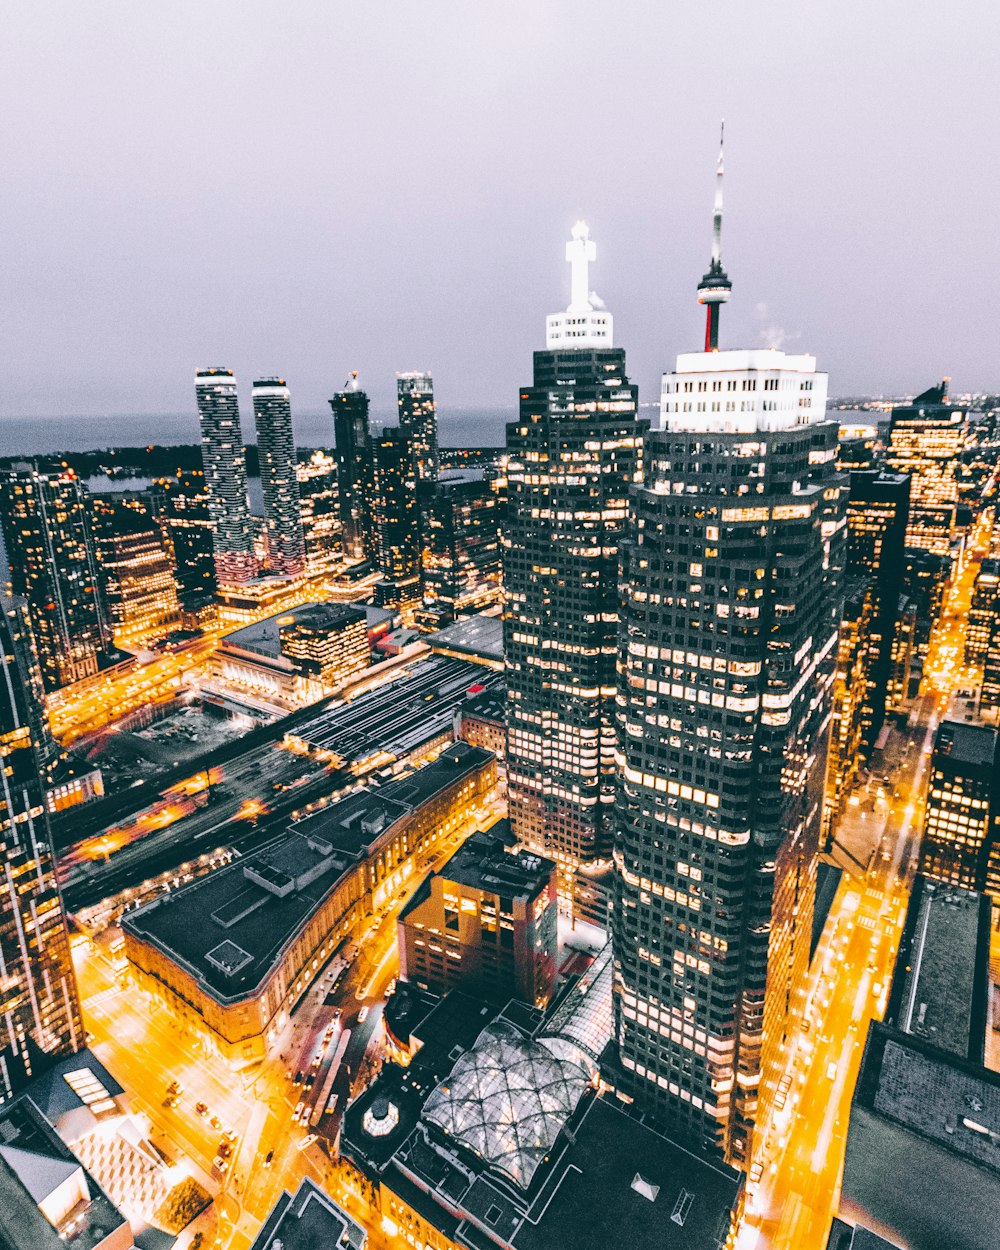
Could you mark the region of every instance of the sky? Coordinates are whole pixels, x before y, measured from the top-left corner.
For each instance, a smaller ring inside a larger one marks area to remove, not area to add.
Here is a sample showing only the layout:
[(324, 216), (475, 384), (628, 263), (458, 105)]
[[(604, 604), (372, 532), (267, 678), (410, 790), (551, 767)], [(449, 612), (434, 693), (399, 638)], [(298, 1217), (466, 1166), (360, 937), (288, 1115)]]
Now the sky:
[(732, 301), (722, 312), (721, 346), (771, 345), (815, 353), (835, 395), (915, 392), (949, 374), (956, 389), (1000, 391), (998, 157), (1000, 7), (995, 0), (816, 0), (714, 0), (350, 0), (171, 0), (157, 4), (123, 0), (0, 0), (5, 57), (0, 82), (0, 343), (5, 367), (0, 416), (194, 412), (194, 368), (220, 364), (235, 368), (246, 404), (254, 375), (286, 376), (297, 408), (317, 411), (355, 368), (378, 408), (391, 403), (396, 370), (432, 369), (441, 409), (512, 407), (544, 337), (544, 318), (570, 298), (564, 245), (574, 220), (585, 217), (598, 248), (591, 283), (610, 308), (642, 400), (652, 401), (677, 352), (699, 348), (703, 324), (694, 289), (709, 260), (713, 182), (720, 117), (726, 117), (726, 202), (722, 257), (734, 284)]

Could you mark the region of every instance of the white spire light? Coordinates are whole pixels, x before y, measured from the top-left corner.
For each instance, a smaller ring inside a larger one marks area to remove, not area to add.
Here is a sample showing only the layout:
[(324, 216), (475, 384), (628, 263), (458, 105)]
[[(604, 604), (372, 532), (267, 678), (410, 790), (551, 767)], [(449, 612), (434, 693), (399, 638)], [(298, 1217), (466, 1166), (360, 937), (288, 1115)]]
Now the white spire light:
[(579, 220), (573, 226), (570, 239), (565, 248), (565, 257), (571, 269), (571, 299), (566, 311), (549, 315), (546, 322), (546, 348), (577, 349), (613, 346), (613, 319), (610, 313), (604, 310), (603, 303), (589, 288), (589, 266), (596, 258), (596, 245), (589, 237), (589, 227), (585, 221)]

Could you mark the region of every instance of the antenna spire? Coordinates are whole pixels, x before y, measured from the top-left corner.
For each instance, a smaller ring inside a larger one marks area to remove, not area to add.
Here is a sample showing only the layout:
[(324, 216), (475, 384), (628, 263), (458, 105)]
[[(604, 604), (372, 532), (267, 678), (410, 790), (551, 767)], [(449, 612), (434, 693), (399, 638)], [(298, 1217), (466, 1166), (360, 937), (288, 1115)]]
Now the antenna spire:
[(713, 216), (713, 237), (710, 267), (698, 286), (698, 302), (707, 305), (705, 351), (718, 350), (718, 336), (719, 306), (729, 299), (732, 285), (721, 263), (721, 235), (723, 207), (724, 154), (724, 119), (720, 126), (720, 147), (716, 170)]

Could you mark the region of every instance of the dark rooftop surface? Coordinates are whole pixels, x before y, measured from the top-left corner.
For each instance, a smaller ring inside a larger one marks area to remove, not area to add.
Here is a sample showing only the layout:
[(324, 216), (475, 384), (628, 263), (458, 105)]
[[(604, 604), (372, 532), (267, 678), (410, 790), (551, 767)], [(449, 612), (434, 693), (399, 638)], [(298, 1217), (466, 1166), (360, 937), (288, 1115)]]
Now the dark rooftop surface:
[(852, 1226), (835, 1218), (826, 1250), (900, 1250), (898, 1243), (889, 1241), (861, 1226)]
[(473, 693), (464, 700), (461, 706), (462, 713), (478, 717), (501, 724), (506, 724), (506, 689), (490, 688)]
[(366, 1234), (359, 1224), (307, 1176), (300, 1183), (294, 1195), (285, 1192), (275, 1205), (249, 1250), (339, 1250), (349, 1247), (361, 1250), (366, 1241)]
[(294, 624), (303, 624), (315, 628), (334, 629), (349, 621), (366, 619), (366, 613), (362, 607), (336, 602), (312, 602), (286, 612), (282, 612), (236, 630), (224, 636), (222, 646), (229, 645), (276, 659), (281, 655), (281, 628)]
[(946, 720), (939, 726), (935, 740), (933, 763), (942, 755), (955, 764), (965, 764), (977, 767), (993, 767), (997, 753), (997, 731), (989, 726)]
[(401, 921), (430, 896), (432, 879), (436, 876), (450, 882), (510, 898), (530, 899), (547, 884), (556, 867), (555, 862), (527, 851), (508, 852), (502, 835), (489, 830), (472, 834), (439, 871), (426, 878), (400, 914)]
[(220, 999), (246, 997), (265, 979), (285, 946), (298, 934), (340, 880), (398, 820), (492, 758), (488, 751), (459, 742), (441, 753), (437, 760), (394, 782), (375, 789), (363, 789), (292, 824), (286, 832), (258, 851), (124, 916), (123, 927), (141, 939), (154, 944), (187, 969)]
[(427, 636), (426, 640), (433, 649), (469, 655), (492, 661), (502, 661), (504, 657), (502, 619), (498, 616), (477, 615), (459, 620), (441, 630)]
[(918, 877), (913, 892), (886, 1013), (886, 1022), (905, 1033), (913, 1034), (956, 1056), (982, 1061), (986, 1025), (990, 918), (989, 905), (984, 896)]

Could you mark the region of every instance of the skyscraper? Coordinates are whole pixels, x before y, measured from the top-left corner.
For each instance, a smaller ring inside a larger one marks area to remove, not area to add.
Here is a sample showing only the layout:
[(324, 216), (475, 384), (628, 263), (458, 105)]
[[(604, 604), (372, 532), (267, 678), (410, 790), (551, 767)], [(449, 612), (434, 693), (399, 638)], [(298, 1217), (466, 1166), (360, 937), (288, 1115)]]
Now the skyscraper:
[(661, 429), (646, 438), (643, 485), (632, 488), (629, 539), (623, 546), (618, 690), (620, 783), (616, 807), (616, 883), (612, 927), (615, 967), (615, 1026), (624, 1089), (660, 1126), (745, 1165), (749, 1162), (753, 1126), (798, 1007), (807, 969), (837, 631), (844, 522), (835, 468), (837, 427), (824, 419), (827, 381), (811, 357), (770, 350), (712, 351), (679, 355), (675, 373), (663, 376)]
[(958, 495), (956, 472), (966, 437), (966, 409), (948, 403), (947, 380), (915, 397), (911, 405), (900, 405), (893, 410), (890, 441), (885, 464), (895, 472), (909, 474), (911, 478), (910, 510), (905, 545), (948, 557), (955, 528), (955, 518)]
[(409, 438), (414, 458), (418, 483), (429, 484), (437, 481), (439, 464), (436, 405), (434, 400), (432, 375), (427, 372), (406, 372), (397, 374), (397, 400), (399, 425)]
[(256, 575), (257, 563), (254, 555), (249, 511), (244, 443), (240, 423), (236, 384), (232, 371), (224, 368), (198, 370), (195, 377), (196, 393), (202, 439), (202, 455), (209, 512), (214, 529), (213, 541), (217, 578), (220, 583), (243, 584)]
[(892, 659), (892, 649), (903, 582), (903, 556), (909, 512), (910, 480), (907, 475), (870, 471), (851, 472), (847, 512), (847, 574), (870, 578), (872, 593), (872, 616), (870, 640), (874, 653), (867, 669), (867, 689), (862, 716), (862, 736), (865, 753), (869, 752), (877, 739), (884, 723)]
[(157, 482), (151, 498), (158, 515), (162, 531), (173, 553), (178, 595), (183, 616), (188, 627), (209, 622), (215, 611), (215, 597), (218, 589), (213, 542), (214, 534), (203, 470), (178, 470), (177, 476), (161, 479)]
[(388, 428), (374, 442), (376, 474), (375, 514), (378, 536), (378, 560), (384, 579), (377, 591), (377, 599), (384, 606), (397, 606), (408, 613), (419, 599), (421, 556), (416, 464), (408, 436), (402, 428)]
[(254, 382), (252, 396), (257, 434), (259, 469), (263, 496), (269, 560), (272, 571), (291, 578), (301, 576), (305, 570), (305, 548), (296, 471), (296, 454), (289, 391), (282, 378), (263, 378)]
[(500, 554), (496, 516), (498, 498), (488, 482), (480, 480), (438, 484), (427, 502), (422, 575), (423, 611), (435, 615), (437, 623), (444, 624), (454, 620), (460, 613), (479, 610), (498, 601), (500, 593)]
[(607, 893), (602, 887), (610, 868), (612, 807), (615, 785), (615, 660), (618, 611), (618, 544), (625, 530), (628, 490), (639, 474), (644, 424), (637, 419), (638, 389), (628, 381), (624, 350), (613, 346), (613, 319), (589, 291), (588, 269), (596, 250), (585, 223), (577, 222), (565, 253), (571, 266), (571, 299), (567, 310), (547, 317), (547, 350), (534, 352), (533, 383), (520, 391), (520, 418), (507, 426), (508, 508), (503, 554), (506, 601), (504, 639), (508, 685), (508, 775), (510, 820), (517, 838), (559, 864), (561, 907), (606, 924)]
[(97, 673), (112, 642), (100, 596), (98, 570), (88, 510), (88, 491), (70, 469), (48, 470), (20, 463), (0, 474), (0, 512), (13, 592), (28, 600), (45, 690), (49, 691)]
[(0, 953), (3, 975), (0, 985), (0, 1102), (12, 1096), (43, 1066), (47, 1057), (71, 1053), (85, 1044), (65, 919), (55, 876), (52, 847), (44, 804), (41, 757), (43, 694), (33, 670), (25, 600), (0, 595), (0, 659), (5, 679), (0, 684), (0, 755), (3, 765), (3, 786), (0, 795), (0, 863), (4, 872), (0, 888)]
[(358, 375), (353, 372), (344, 390), (336, 393), (329, 401), (334, 417), (338, 488), (344, 557), (354, 561), (373, 560), (377, 552), (377, 539), (373, 515), (373, 504), (375, 487), (373, 450), (369, 424), (369, 397), (359, 388)]
[(322, 450), (314, 450), (307, 462), (298, 465), (296, 472), (307, 569), (310, 575), (329, 573), (342, 564), (342, 529), (339, 511), (336, 460)]
[(139, 645), (157, 640), (179, 626), (181, 613), (174, 573), (174, 565), (161, 529), (143, 498), (136, 494), (92, 496), (93, 524), (104, 604), (116, 645)]

